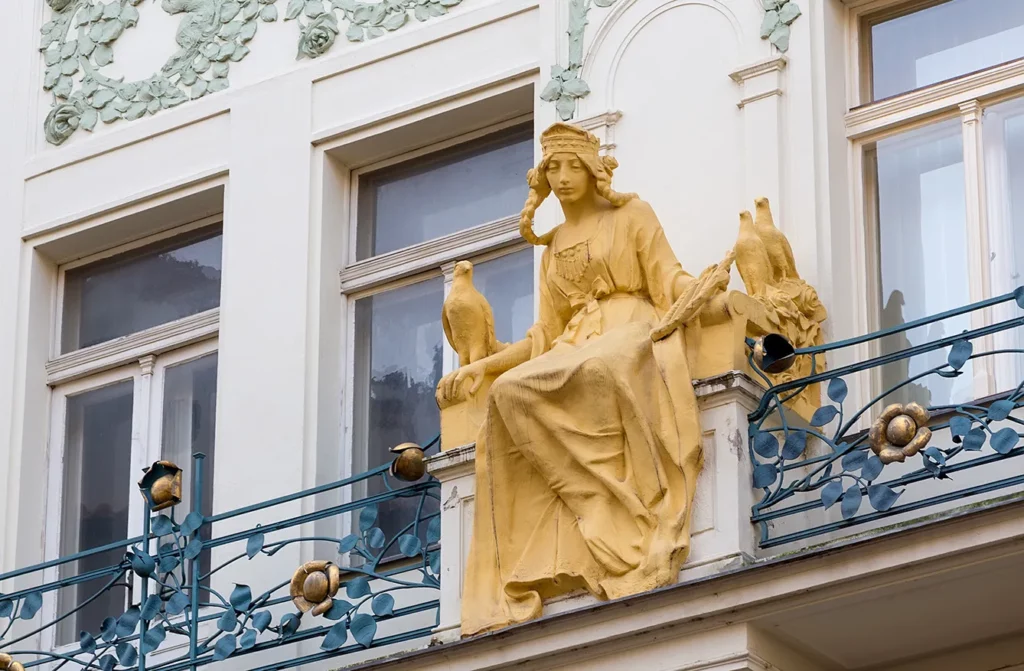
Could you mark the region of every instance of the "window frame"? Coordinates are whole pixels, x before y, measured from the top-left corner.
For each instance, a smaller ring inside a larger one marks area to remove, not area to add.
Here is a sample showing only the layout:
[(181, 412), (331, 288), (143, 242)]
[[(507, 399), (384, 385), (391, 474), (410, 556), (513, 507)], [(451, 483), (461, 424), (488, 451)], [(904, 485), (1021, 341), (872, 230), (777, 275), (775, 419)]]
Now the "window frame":
[[(348, 185), (350, 196), (345, 220), (347, 224), (345, 266), (339, 273), (342, 320), (344, 375), (342, 381), (343, 406), (342, 410), (343, 438), (342, 478), (366, 470), (370, 454), (357, 444), (356, 425), (356, 358), (361, 355), (356, 335), (355, 304), (357, 300), (432, 279), (443, 278), (445, 298), (450, 291), (456, 262), (465, 259), (477, 264), (532, 248), (519, 234), (519, 212), (400, 249), (357, 260), (359, 185), (360, 176), (461, 145), (470, 143), (529, 124), (532, 132), (533, 114), (528, 114), (440, 141), (350, 170)], [(443, 336), (442, 375), (457, 369), (457, 355)], [(410, 440), (423, 440), (431, 437), (410, 437)], [(534, 284), (537, 265), (534, 257)]]
[[(64, 481), (67, 446), (68, 398), (130, 380), (133, 385), (132, 434), (129, 492), (133, 492), (143, 469), (162, 457), (164, 385), (167, 369), (219, 352), (219, 307), (84, 348), (60, 354), (65, 277), (69, 270), (176, 238), (186, 242), (201, 231), (223, 226), (223, 215), (218, 214), (70, 261), (57, 269), (57, 280), (52, 297), (53, 328), (50, 333), (50, 357), (46, 365), (46, 383), (50, 387), (49, 428), (47, 443), (45, 511), (48, 522), (44, 525), (43, 551), (46, 558), (60, 557), (65, 524), (63, 509), (65, 496)], [(131, 495), (129, 501), (127, 537), (143, 526), (144, 505), (142, 497)], [(58, 651), (76, 647), (78, 642), (60, 642), (55, 628), (44, 631), (43, 648)], [(44, 616), (49, 619), (57, 618), (59, 606), (57, 592), (51, 592), (44, 597)], [(60, 568), (54, 567), (46, 571), (45, 580), (59, 580)], [(133, 577), (133, 593), (141, 587), (137, 577)], [(178, 464), (187, 469), (190, 464)]]
[[(851, 247), (853, 251), (854, 287), (857, 310), (853, 320), (858, 333), (880, 329), (881, 298), (881, 272), (877, 190), (872, 173), (870, 156), (878, 141), (953, 119), (959, 119), (963, 138), (968, 268), (970, 299), (973, 303), (991, 295), (989, 203), (1000, 194), (992, 193), (985, 180), (986, 164), (983, 125), (984, 110), (1007, 100), (1024, 99), (1024, 57), (878, 100), (871, 100), (871, 69), (870, 32), (872, 25), (938, 5), (947, 0), (853, 0), (848, 3), (848, 75), (847, 110), (844, 119), (850, 171)], [(990, 357), (976, 362), (974, 396), (981, 399), (997, 392), (1001, 383)], [(973, 329), (992, 323), (990, 311), (978, 311), (971, 315)], [(881, 354), (878, 342), (863, 346), (858, 356), (866, 357)], [(980, 343), (983, 349), (994, 349), (993, 336), (985, 336)], [(874, 371), (871, 388), (881, 389), (880, 373)]]

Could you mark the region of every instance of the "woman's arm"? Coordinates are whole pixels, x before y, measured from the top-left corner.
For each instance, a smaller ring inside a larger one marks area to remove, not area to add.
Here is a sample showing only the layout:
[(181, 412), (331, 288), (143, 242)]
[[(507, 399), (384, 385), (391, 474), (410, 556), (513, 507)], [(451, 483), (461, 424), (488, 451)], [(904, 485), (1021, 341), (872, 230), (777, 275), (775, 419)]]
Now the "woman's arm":
[(458, 399), (464, 389), (468, 396), (476, 394), (487, 375), (499, 375), (530, 359), (533, 348), (533, 340), (527, 337), (494, 354), (462, 367), (443, 377), (438, 386), (437, 397), (439, 401), (452, 401)]
[(547, 272), (551, 252), (545, 248), (541, 261), (541, 267), (538, 280), (539, 292), (539, 319), (529, 330), (526, 337), (502, 350), (452, 372), (443, 378), (438, 386), (437, 399), (450, 402), (457, 399), (464, 390), (469, 395), (476, 394), (486, 375), (497, 376), (547, 351), (553, 341), (563, 331), (571, 310), (564, 298), (554, 294), (547, 282)]

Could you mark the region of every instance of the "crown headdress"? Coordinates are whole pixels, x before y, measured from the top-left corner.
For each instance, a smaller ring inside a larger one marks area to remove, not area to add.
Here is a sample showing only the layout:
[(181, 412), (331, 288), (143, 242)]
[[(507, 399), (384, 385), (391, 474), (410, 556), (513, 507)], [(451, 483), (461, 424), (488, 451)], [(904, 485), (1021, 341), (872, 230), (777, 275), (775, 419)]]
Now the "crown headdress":
[(549, 156), (554, 153), (565, 152), (569, 153), (599, 155), (600, 141), (590, 132), (569, 124), (558, 122), (551, 126), (541, 134), (540, 141), (544, 156)]

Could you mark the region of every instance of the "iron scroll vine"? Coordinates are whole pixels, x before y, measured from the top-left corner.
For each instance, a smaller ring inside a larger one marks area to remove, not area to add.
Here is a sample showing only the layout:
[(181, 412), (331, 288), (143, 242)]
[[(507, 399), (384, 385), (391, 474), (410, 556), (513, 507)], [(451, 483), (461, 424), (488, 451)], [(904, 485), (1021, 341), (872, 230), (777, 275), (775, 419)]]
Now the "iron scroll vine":
[[(763, 493), (752, 509), (752, 521), (761, 527), (760, 547), (772, 547), (910, 511), (1024, 484), (1023, 474), (958, 488), (954, 487), (910, 502), (900, 502), (909, 488), (923, 481), (953, 480), (955, 474), (1024, 454), (1021, 429), (1024, 421), (1014, 413), (1024, 406), (1024, 379), (1008, 390), (980, 401), (941, 405), (891, 402), (909, 389), (923, 389), (929, 379), (958, 379), (969, 362), (981, 363), (996, 357), (1024, 357), (1024, 349), (1002, 347), (976, 352), (975, 344), (999, 333), (1024, 326), (1024, 316), (1019, 316), (918, 345), (913, 345), (830, 371), (813, 371), (808, 377), (773, 386), (767, 376), (761, 375), (769, 386), (750, 418), (749, 439), (753, 486)], [(1024, 309), (1024, 286), (1015, 292), (847, 341), (796, 350), (794, 355), (815, 358), (829, 351), (882, 341), (915, 328), (1011, 302)], [(941, 351), (946, 353), (943, 362), (902, 378), (865, 402), (851, 407), (850, 377)], [(838, 503), (841, 519), (775, 534), (776, 522), (818, 509), (828, 510)], [(812, 385), (823, 385), (827, 400), (806, 421), (789, 410), (785, 403)], [(885, 478), (889, 464), (902, 464), (897, 476)], [(752, 370), (760, 374), (751, 355)]]
[[(439, 483), (430, 476), (400, 488), (392, 478), (402, 475), (390, 463), (341, 481), (217, 515), (202, 516), (202, 455), (195, 455), (191, 513), (177, 521), (173, 509), (154, 515), (159, 508), (147, 499), (143, 535), (0, 576), (0, 583), (49, 575), (80, 560), (123, 548), (121, 560), (110, 566), (52, 580), (0, 596), (0, 652), (26, 668), (52, 664), (80, 669), (178, 671), (305, 641), (320, 640), (319, 651), (260, 668), (285, 669), (361, 649), (424, 637), (437, 625), (440, 578), (440, 534)], [(215, 589), (217, 576), (239, 562), (254, 562), (297, 544), (334, 547), (332, 559), (306, 562), (291, 576), (256, 593), (248, 584), (235, 584), (231, 591)], [(96, 629), (81, 631), (75, 644), (47, 649), (22, 649), (20, 645), (56, 628), (97, 598), (121, 588), (136, 596), (122, 612), (106, 617)], [(211, 529), (217, 524), (246, 515), (261, 514), (303, 498), (355, 489), (377, 491), (354, 500), (236, 532), (214, 535)], [(62, 613), (43, 607), (47, 599), (56, 605), (58, 592), (97, 580), (105, 581), (96, 592)], [(404, 501), (411, 516), (389, 534), (381, 519), (381, 506), (393, 501)], [(339, 536), (309, 534), (307, 529), (317, 521), (335, 519), (345, 525), (351, 517), (353, 532)], [(378, 624), (399, 619), (405, 628), (382, 636)], [(217, 550), (217, 564), (204, 569), (201, 557)], [(419, 613), (434, 614), (427, 627), (409, 618)], [(316, 597), (323, 606), (314, 612), (310, 599)], [(299, 534), (288, 538), (281, 534), (298, 527)], [(321, 583), (318, 573), (330, 574), (331, 582)], [(310, 593), (325, 583), (324, 594)]]

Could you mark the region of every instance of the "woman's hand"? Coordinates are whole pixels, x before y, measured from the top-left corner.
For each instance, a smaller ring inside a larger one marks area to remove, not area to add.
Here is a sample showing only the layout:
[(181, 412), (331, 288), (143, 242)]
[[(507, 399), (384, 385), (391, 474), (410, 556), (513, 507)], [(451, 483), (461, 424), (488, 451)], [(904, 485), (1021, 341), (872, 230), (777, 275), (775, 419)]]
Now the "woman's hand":
[(476, 393), (482, 384), (487, 371), (484, 360), (480, 360), (462, 367), (443, 377), (439, 383), (437, 391), (437, 397), (439, 401), (443, 400), (449, 402), (461, 400)]

